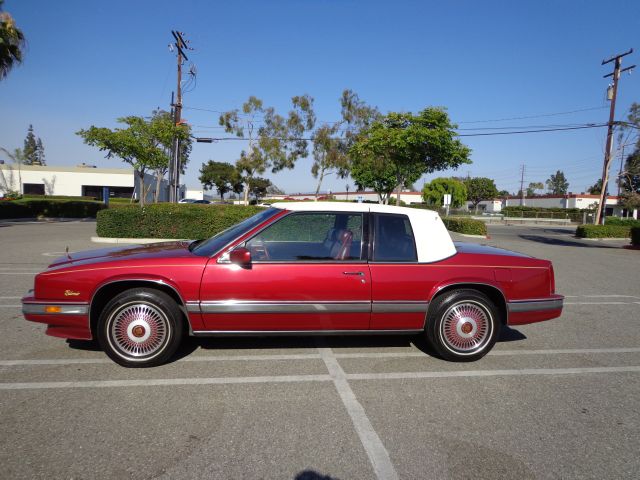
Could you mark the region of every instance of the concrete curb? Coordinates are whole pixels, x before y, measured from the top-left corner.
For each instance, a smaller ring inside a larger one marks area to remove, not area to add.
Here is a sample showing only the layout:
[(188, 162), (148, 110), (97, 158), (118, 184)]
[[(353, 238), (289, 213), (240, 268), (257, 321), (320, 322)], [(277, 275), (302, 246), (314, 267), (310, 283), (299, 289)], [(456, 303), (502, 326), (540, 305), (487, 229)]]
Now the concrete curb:
[(586, 238), (575, 236), (573, 237), (576, 238), (580, 240), (593, 241), (615, 241), (628, 240), (630, 243), (630, 237), (618, 237), (612, 238), (614, 237), (598, 238)]
[(172, 239), (150, 238), (125, 238), (103, 237), (92, 236), (91, 241), (95, 243), (120, 244), (147, 244), (154, 243), (171, 242), (182, 241), (186, 239)]
[(464, 236), (462, 237), (476, 238), (480, 238), (485, 239), (489, 236), (481, 235), (465, 234), (452, 231), (450, 231), (450, 233), (454, 233), (457, 235)]
[(4, 224), (11, 223), (54, 223), (77, 222), (94, 222), (96, 221), (95, 217), (64, 218), (58, 217), (28, 217), (26, 218), (14, 218), (0, 219), (0, 223)]

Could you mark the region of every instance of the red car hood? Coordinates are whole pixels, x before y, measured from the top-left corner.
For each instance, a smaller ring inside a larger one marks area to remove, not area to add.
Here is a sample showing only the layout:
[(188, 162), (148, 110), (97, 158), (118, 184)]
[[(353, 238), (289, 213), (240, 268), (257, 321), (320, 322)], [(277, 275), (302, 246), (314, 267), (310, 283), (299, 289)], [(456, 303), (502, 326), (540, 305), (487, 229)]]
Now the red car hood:
[(62, 266), (66, 264), (81, 262), (84, 264), (104, 261), (142, 259), (177, 257), (184, 257), (194, 255), (187, 249), (191, 241), (181, 241), (177, 242), (164, 242), (142, 245), (124, 246), (74, 252), (58, 258), (54, 262), (49, 265), (49, 268)]

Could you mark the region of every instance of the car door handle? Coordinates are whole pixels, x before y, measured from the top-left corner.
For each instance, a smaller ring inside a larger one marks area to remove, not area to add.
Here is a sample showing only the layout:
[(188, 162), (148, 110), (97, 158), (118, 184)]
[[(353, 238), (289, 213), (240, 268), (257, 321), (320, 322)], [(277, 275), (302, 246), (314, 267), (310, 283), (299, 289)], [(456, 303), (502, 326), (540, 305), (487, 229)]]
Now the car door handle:
[(346, 271), (342, 273), (345, 275), (351, 275), (364, 276), (364, 272), (359, 271), (357, 272), (346, 272)]

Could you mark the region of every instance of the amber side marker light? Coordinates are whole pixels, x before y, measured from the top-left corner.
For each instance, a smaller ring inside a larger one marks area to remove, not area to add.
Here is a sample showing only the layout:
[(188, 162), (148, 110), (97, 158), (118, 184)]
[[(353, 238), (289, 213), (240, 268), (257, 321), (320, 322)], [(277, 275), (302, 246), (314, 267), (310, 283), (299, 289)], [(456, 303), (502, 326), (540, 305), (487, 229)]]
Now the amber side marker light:
[(61, 307), (59, 306), (45, 306), (44, 310), (46, 314), (47, 313), (60, 313), (61, 311)]

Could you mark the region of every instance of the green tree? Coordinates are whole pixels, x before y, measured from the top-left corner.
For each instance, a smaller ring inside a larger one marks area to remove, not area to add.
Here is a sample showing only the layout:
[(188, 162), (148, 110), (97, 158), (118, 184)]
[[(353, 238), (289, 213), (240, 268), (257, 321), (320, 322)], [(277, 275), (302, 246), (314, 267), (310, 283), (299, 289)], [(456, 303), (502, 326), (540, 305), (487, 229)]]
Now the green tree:
[(17, 27), (13, 18), (9, 13), (3, 11), (3, 6), (4, 0), (0, 0), (0, 80), (6, 78), (12, 68), (18, 64), (22, 63), (23, 57), (23, 52), (26, 43), (25, 38), (21, 30)]
[(444, 178), (440, 177), (433, 180), (429, 183), (424, 185), (422, 192), (423, 200), (427, 203), (439, 207), (443, 206), (443, 198), (445, 194), (451, 194), (451, 206), (455, 208), (462, 206), (466, 202), (467, 196), (467, 189), (463, 182), (453, 178)]
[(233, 164), (222, 162), (217, 162), (210, 160), (205, 164), (203, 164), (200, 173), (199, 179), (203, 186), (208, 189), (216, 188), (222, 200), (226, 193), (232, 191), (234, 186), (239, 180), (238, 172)]
[(624, 170), (620, 179), (620, 187), (623, 192), (640, 193), (640, 146), (638, 146), (633, 153), (628, 156), (625, 162)]
[[(22, 193), (22, 188), (21, 167), (25, 162), (25, 157), (22, 149), (18, 148), (11, 151), (0, 146), (0, 152), (2, 152), (11, 160), (11, 164), (7, 164), (5, 169), (0, 169), (0, 191), (2, 191), (5, 196), (12, 197), (19, 197)], [(18, 178), (15, 178), (15, 170), (17, 170)]]
[(549, 177), (546, 181), (547, 188), (549, 192), (555, 195), (562, 195), (566, 194), (568, 190), (569, 184), (563, 172), (557, 169), (557, 172)]
[(598, 179), (596, 183), (587, 189), (588, 193), (594, 195), (598, 195), (601, 193), (602, 189), (602, 179)]
[(38, 165), (38, 153), (37, 140), (34, 131), (33, 127), (30, 123), (25, 139), (22, 151), (25, 157), (25, 165)]
[(344, 146), (345, 144), (342, 138), (336, 137), (341, 123), (336, 123), (332, 125), (325, 124), (316, 129), (312, 136), (314, 161), (312, 165), (311, 172), (314, 178), (318, 179), (315, 196), (318, 197), (324, 177), (331, 174), (335, 174), (340, 178), (345, 178), (348, 174), (348, 158)]
[(507, 197), (511, 195), (507, 190), (499, 190), (497, 196), (502, 198), (504, 197)]
[(470, 149), (461, 143), (456, 137), (455, 128), (444, 109), (436, 108), (426, 108), (417, 115), (393, 112), (374, 122), (360, 134), (349, 152), (352, 158), (352, 167), (351, 176), (361, 185), (375, 188), (379, 195), (387, 193), (391, 173), (394, 177), (392, 190), (397, 187), (398, 202), (403, 187), (416, 181), (424, 174), (459, 166), (465, 163), (471, 163), (469, 159)]
[(272, 185), (270, 180), (260, 177), (255, 177), (252, 182), (251, 187), (251, 193), (255, 198), (257, 200), (266, 195), (270, 186)]
[(36, 144), (36, 160), (38, 165), (45, 166), (46, 164), (45, 154), (44, 150), (44, 146), (42, 141), (40, 137), (38, 137)]
[(118, 123), (125, 124), (125, 128), (112, 129), (94, 126), (78, 131), (77, 135), (81, 136), (86, 144), (96, 147), (106, 152), (106, 158), (117, 157), (133, 167), (138, 180), (140, 200), (140, 207), (144, 206), (146, 196), (149, 190), (145, 188), (144, 179), (149, 169), (158, 172), (167, 171), (170, 147), (175, 136), (179, 139), (183, 149), (188, 147), (189, 151), (191, 142), (189, 127), (182, 125), (176, 126), (165, 112), (155, 112), (150, 120), (135, 116), (119, 118)]
[(493, 179), (482, 177), (473, 177), (465, 179), (464, 183), (467, 189), (467, 197), (469, 201), (471, 201), (473, 207), (476, 213), (477, 213), (479, 202), (486, 200), (490, 200), (498, 196), (498, 191)]
[(544, 184), (541, 182), (530, 182), (526, 193), (528, 197), (535, 196), (536, 194), (536, 190), (540, 190), (544, 189)]
[[(274, 173), (284, 169), (293, 169), (298, 158), (306, 156), (308, 143), (304, 138), (305, 132), (311, 131), (315, 125), (315, 114), (313, 110), (313, 98), (307, 95), (292, 97), (292, 108), (286, 117), (277, 114), (272, 107), (265, 108), (262, 101), (253, 95), (243, 104), (241, 112), (237, 109), (223, 113), (219, 118), (219, 124), (223, 126), (226, 132), (248, 140), (247, 149), (242, 151), (236, 165), (245, 184), (244, 201), (248, 205), (248, 197), (251, 190), (251, 183), (255, 177), (269, 169)], [(262, 125), (258, 126), (256, 120), (262, 116)]]

